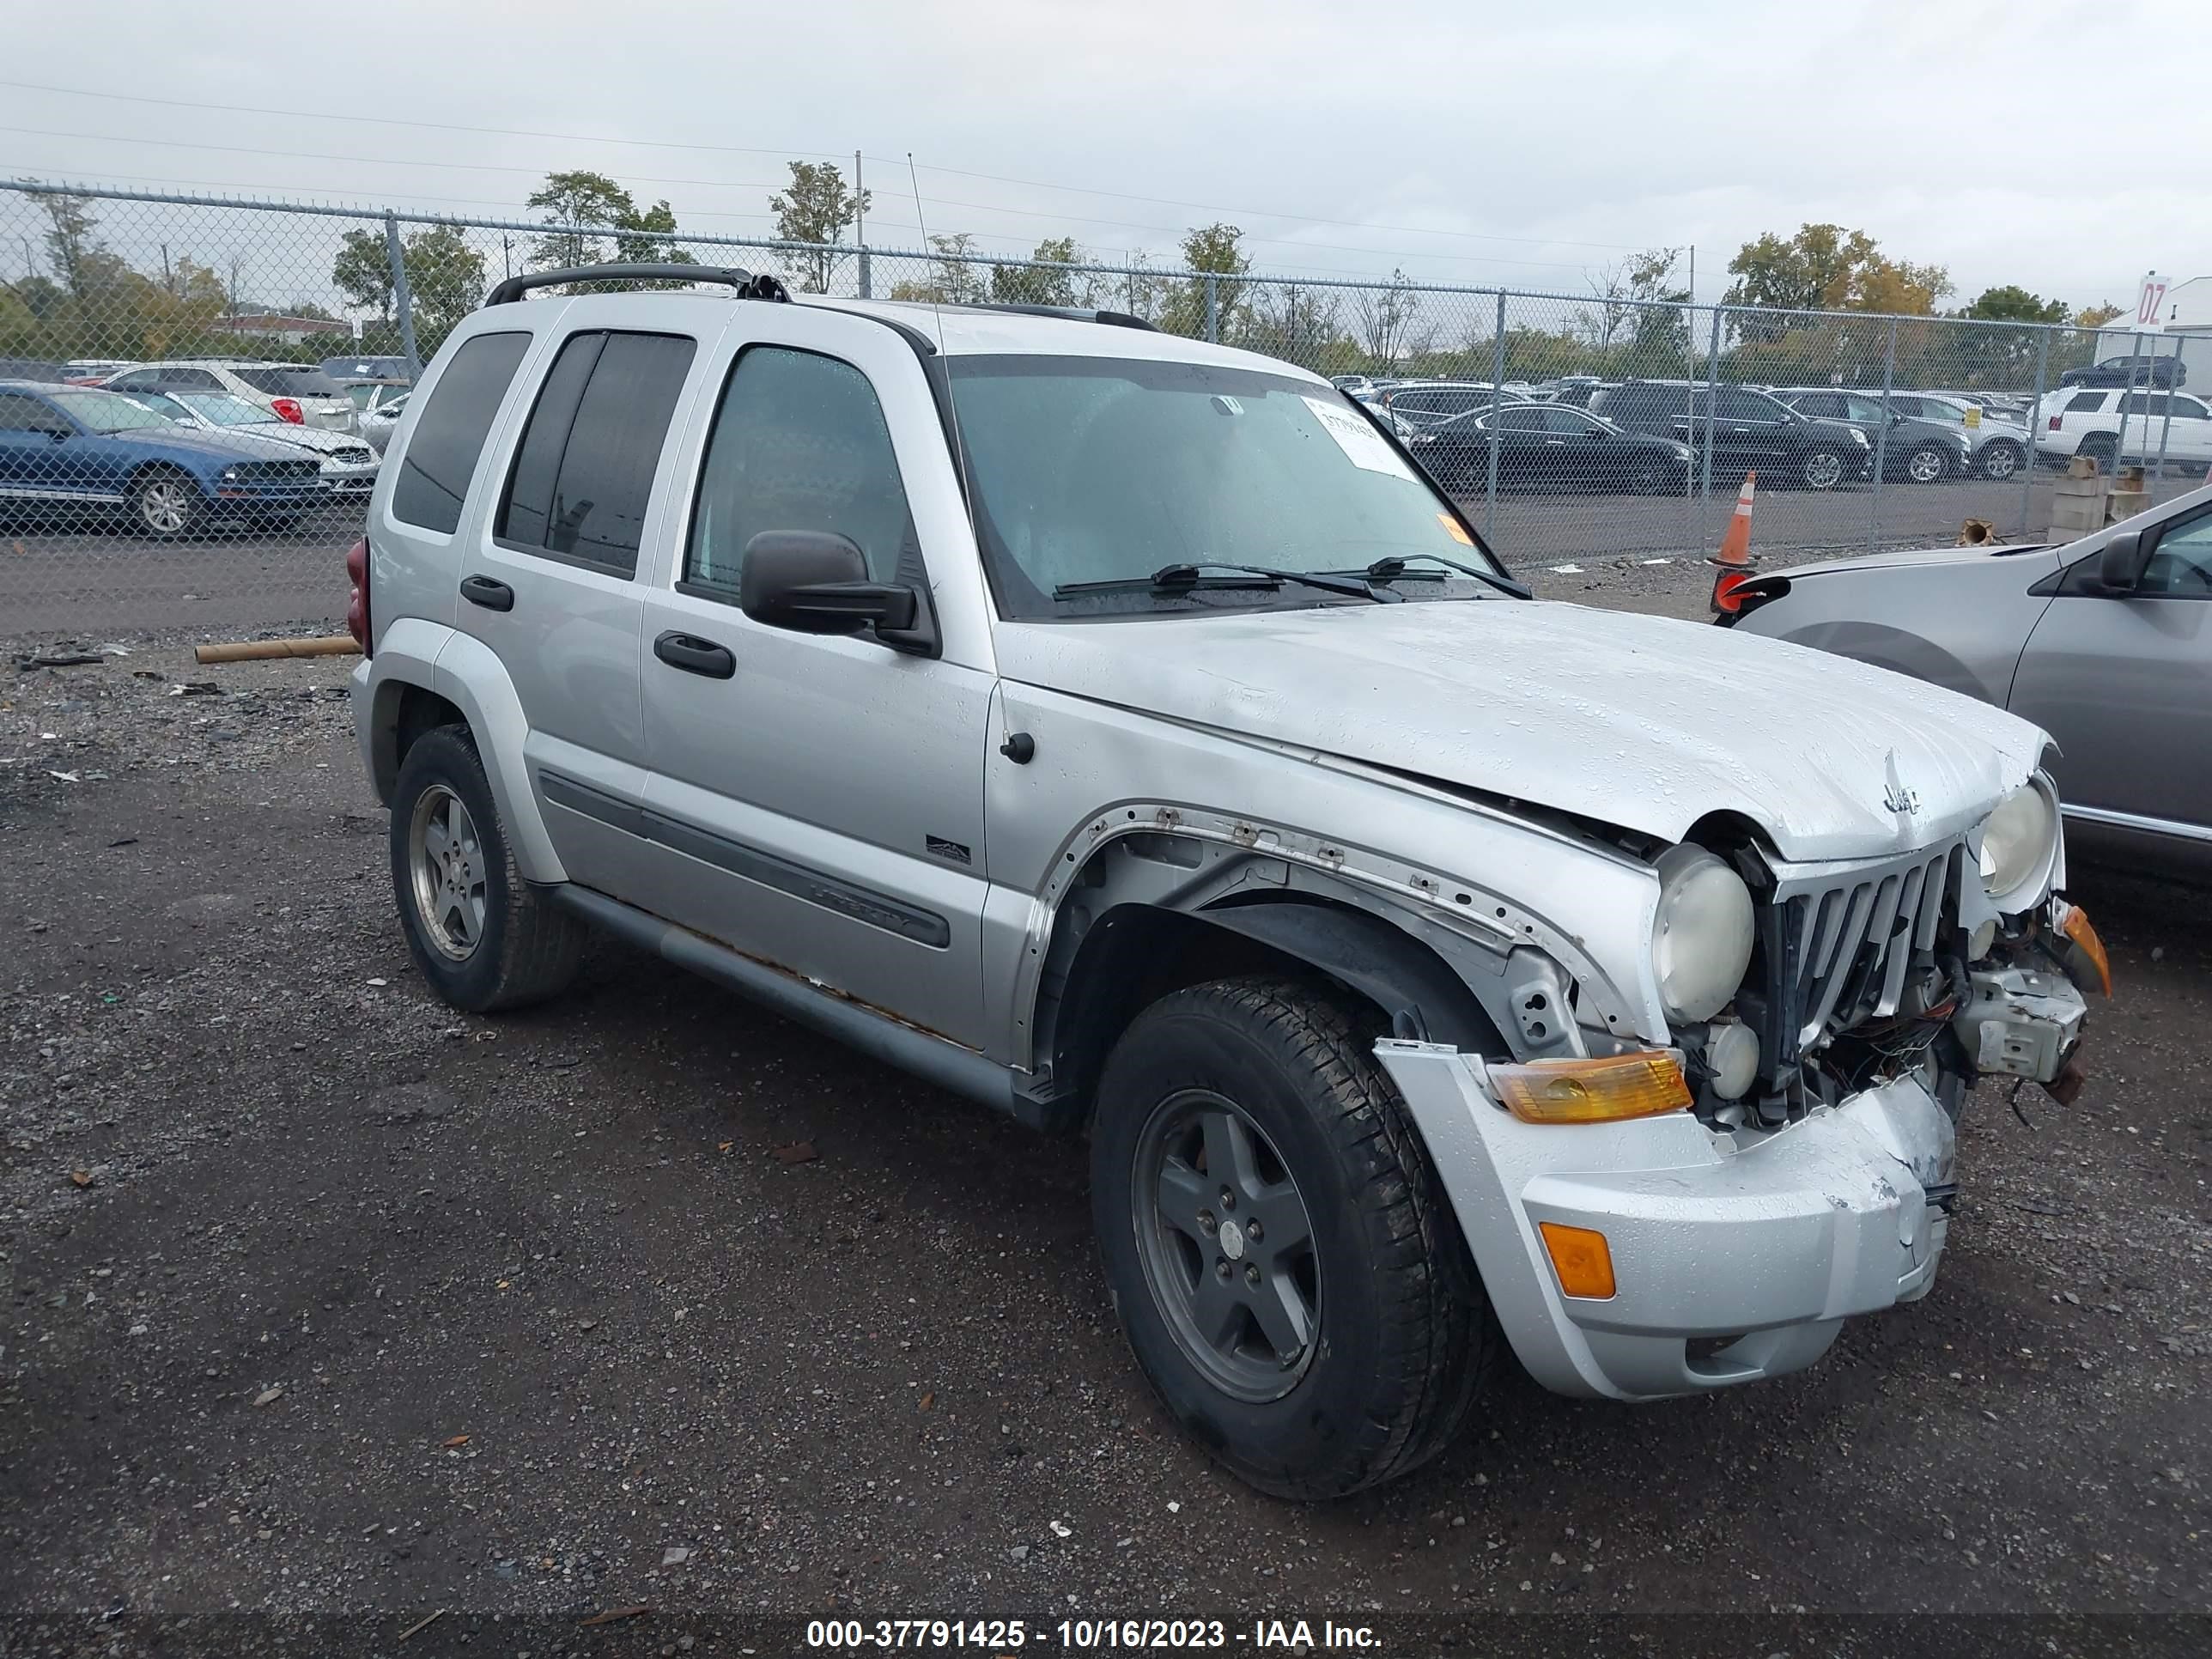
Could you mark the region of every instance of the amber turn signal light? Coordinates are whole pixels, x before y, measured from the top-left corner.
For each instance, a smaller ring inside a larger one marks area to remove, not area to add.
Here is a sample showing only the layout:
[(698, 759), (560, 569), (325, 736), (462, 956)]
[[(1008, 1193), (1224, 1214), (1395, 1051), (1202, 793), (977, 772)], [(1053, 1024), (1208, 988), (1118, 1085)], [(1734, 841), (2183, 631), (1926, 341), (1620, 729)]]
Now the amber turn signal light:
[(1570, 1297), (1606, 1300), (1615, 1295), (1616, 1285), (1607, 1241), (1601, 1231), (1546, 1221), (1538, 1225), (1563, 1292)]
[(2081, 906), (2067, 903), (2061, 927), (2062, 933), (2070, 941), (2096, 975), (2101, 992), (2108, 999), (2112, 994), (2112, 981), (2107, 951)]
[(1637, 1119), (1688, 1108), (1692, 1099), (1676, 1056), (1666, 1050), (1649, 1050), (1607, 1057), (1539, 1060), (1489, 1066), (1487, 1073), (1502, 1103), (1516, 1117), (1531, 1123), (1583, 1123)]

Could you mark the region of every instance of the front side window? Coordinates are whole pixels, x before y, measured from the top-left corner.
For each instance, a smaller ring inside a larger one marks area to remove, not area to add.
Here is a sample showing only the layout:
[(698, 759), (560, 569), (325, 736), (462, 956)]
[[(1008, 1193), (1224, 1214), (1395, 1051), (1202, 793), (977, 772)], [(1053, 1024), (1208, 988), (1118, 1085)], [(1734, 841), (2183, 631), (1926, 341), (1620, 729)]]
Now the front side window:
[(540, 550), (628, 575), (633, 574), (662, 447), (696, 347), (688, 336), (602, 331), (574, 334), (565, 342), (541, 390), (520, 443), (494, 532), (500, 542), (520, 549)]
[(155, 371), (152, 383), (168, 390), (191, 390), (222, 391), (224, 384), (214, 373), (205, 369), (172, 365)]
[(405, 448), (390, 509), (394, 519), (447, 535), (456, 530), (467, 491), (492, 422), (531, 340), (526, 331), (479, 334), (465, 342), (441, 374)]
[(839, 360), (799, 349), (761, 344), (740, 354), (724, 391), (705, 454), (684, 568), (684, 580), (727, 597), (738, 592), (745, 547), (753, 537), (766, 531), (811, 531), (845, 535), (860, 548), (872, 580), (893, 581), (913, 533), (906, 496), (885, 418), (873, 387), (861, 370)]
[(1508, 408), (1501, 411), (1496, 418), (1496, 423), (1502, 430), (1538, 431), (1548, 429), (1548, 423), (1542, 410), (1532, 407), (1522, 408)]
[(2212, 599), (2212, 513), (2203, 513), (2169, 528), (2160, 538), (2136, 588), (2137, 594), (2203, 599)]
[(1841, 393), (1807, 393), (1796, 399), (1796, 406), (1799, 411), (1811, 417), (1822, 418), (1841, 417), (1846, 411), (1846, 404)]
[[(994, 586), (1003, 614), (1021, 617), (1092, 614), (1099, 607), (1144, 610), (1197, 599), (1193, 592), (1167, 602), (1144, 590), (1144, 579), (1168, 566), (1231, 562), (1309, 573), (1364, 568), (1379, 560), (1431, 555), (1488, 570), (1496, 568), (1435, 489), (1368, 420), (1324, 385), (1268, 371), (1178, 362), (1045, 356), (976, 356), (951, 360), (952, 398)], [(1270, 594), (1206, 594), (1240, 605), (1329, 603), (1329, 595), (1287, 583)], [(1072, 585), (1135, 580), (1135, 592), (1064, 592)], [(1452, 596), (1497, 590), (1465, 578)]]
[(43, 433), (62, 428), (65, 423), (46, 405), (36, 399), (19, 394), (0, 393), (0, 431)]

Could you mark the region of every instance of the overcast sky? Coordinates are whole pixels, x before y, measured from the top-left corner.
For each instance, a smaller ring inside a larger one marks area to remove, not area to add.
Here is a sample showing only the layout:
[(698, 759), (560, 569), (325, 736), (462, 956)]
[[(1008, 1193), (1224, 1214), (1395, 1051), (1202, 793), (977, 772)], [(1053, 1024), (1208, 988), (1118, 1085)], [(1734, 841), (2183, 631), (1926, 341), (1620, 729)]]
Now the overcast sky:
[[(1696, 244), (1698, 298), (1716, 297), (1736, 247), (1758, 234), (1825, 220), (1867, 229), (1891, 255), (1948, 265), (1961, 301), (2009, 281), (2072, 303), (2130, 302), (2147, 267), (2177, 279), (2212, 271), (2212, 222), (2196, 171), (2212, 149), (2212, 5), (2113, 0), (1832, 0), (1804, 5), (1572, 0), (1566, 4), (1120, 0), (1110, 5), (991, 0), (678, 6), (661, 0), (447, 0), (298, 8), (181, 5), (178, 0), (80, 0), (10, 6), (0, 88), (0, 174), (381, 204), (513, 216), (544, 170), (586, 166), (613, 173), (643, 202), (666, 196), (687, 230), (769, 234), (768, 201), (792, 156), (868, 157), (872, 243), (916, 244), (916, 208), (902, 158), (914, 153), (930, 232), (971, 231), (984, 251), (1024, 252), (1042, 236), (1069, 234), (1100, 253), (1170, 252), (1183, 227), (1218, 218), (1243, 226), (1257, 267), (1583, 292), (1587, 270), (1640, 247)], [(388, 122), (261, 114), (34, 90), (24, 83), (210, 105), (389, 118)], [(526, 130), (554, 137), (461, 131), (404, 122)]]

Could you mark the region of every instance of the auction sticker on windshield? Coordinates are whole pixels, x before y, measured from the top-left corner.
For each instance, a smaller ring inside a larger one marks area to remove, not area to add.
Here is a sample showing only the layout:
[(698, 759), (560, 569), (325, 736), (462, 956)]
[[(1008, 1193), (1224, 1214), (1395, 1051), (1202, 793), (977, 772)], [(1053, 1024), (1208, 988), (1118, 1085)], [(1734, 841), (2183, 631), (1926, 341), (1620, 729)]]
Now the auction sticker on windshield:
[(1304, 397), (1304, 400), (1321, 424), (1353, 464), (1363, 468), (1418, 482), (1410, 467), (1374, 427), (1349, 409), (1331, 404), (1316, 397)]

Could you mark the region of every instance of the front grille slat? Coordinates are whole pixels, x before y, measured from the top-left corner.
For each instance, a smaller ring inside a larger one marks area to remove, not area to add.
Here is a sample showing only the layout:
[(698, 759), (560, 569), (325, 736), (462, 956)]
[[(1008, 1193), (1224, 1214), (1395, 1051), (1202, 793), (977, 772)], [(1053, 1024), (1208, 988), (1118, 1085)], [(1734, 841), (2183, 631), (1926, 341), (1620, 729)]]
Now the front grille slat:
[(1771, 1064), (1792, 1064), (1797, 1053), (1817, 1046), (1832, 1026), (1844, 1028), (1896, 1013), (1915, 954), (1932, 950), (1959, 868), (1962, 842), (1955, 841), (1943, 847), (1844, 869), (1832, 866), (1794, 876), (1786, 866), (1778, 868), (1773, 899), (1782, 934), (1797, 944), (1796, 960), (1779, 978), (1768, 980), (1776, 1005), (1767, 1012), (1760, 1041)]
[(1894, 916), (1887, 930), (1888, 945), (1881, 992), (1873, 1012), (1875, 1018), (1887, 1018), (1894, 1014), (1901, 1001), (1905, 980), (1912, 957), (1911, 942), (1917, 933), (1922, 908), (1922, 897), (1934, 866), (1923, 864), (1907, 872)]

